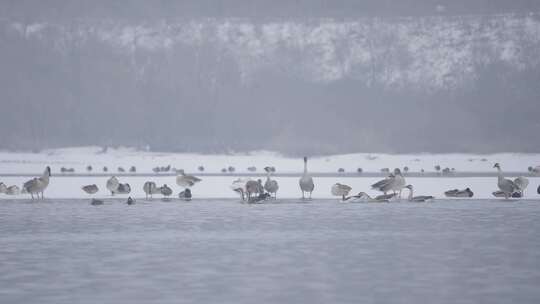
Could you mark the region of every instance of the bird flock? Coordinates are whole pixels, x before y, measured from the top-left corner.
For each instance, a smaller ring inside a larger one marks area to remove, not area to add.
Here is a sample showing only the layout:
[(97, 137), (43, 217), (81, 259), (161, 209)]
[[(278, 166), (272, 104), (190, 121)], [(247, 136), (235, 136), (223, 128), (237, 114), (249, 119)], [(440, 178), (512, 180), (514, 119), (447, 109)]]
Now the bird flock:
[[(414, 195), (414, 186), (407, 183), (399, 167), (390, 172), (389, 168), (384, 168), (389, 176), (371, 185), (371, 189), (383, 193), (373, 197), (365, 192), (360, 192), (355, 195), (349, 195), (352, 190), (351, 186), (340, 183), (333, 184), (330, 189), (330, 193), (344, 202), (350, 201), (373, 202), (388, 202), (392, 200), (401, 200), (403, 190), (408, 189), (407, 202), (425, 202), (433, 200), (435, 197), (431, 195)], [(276, 200), (280, 184), (272, 176), (275, 171), (274, 167), (267, 166), (263, 169), (266, 173), (266, 179), (263, 184), (262, 179), (238, 178), (231, 183), (230, 189), (238, 194), (242, 202), (257, 203), (272, 199)], [(21, 190), (17, 185), (8, 186), (0, 182), (0, 192), (9, 195), (17, 195), (21, 193), (30, 194), (31, 198), (43, 199), (45, 191), (49, 184), (51, 176), (51, 170), (48, 165), (41, 176), (33, 178), (24, 183)], [(494, 197), (508, 198), (521, 198), (530, 181), (525, 177), (521, 176), (511, 180), (504, 177), (500, 164), (496, 163), (493, 167), (497, 170), (497, 190), (492, 193)], [(180, 169), (176, 171), (176, 184), (182, 189), (178, 195), (179, 199), (187, 201), (192, 200), (192, 193), (191, 188), (203, 180)], [(143, 186), (146, 200), (152, 200), (154, 195), (161, 195), (164, 201), (170, 200), (174, 190), (166, 184), (159, 186), (153, 181), (146, 181)], [(303, 158), (304, 167), (303, 172), (299, 180), (299, 187), (303, 200), (310, 199), (315, 188), (314, 180), (308, 170), (308, 157)], [(123, 183), (115, 176), (111, 176), (106, 182), (105, 186), (112, 196), (119, 194), (130, 194), (132, 190), (129, 183)], [(446, 197), (459, 198), (470, 198), (475, 195), (469, 187), (464, 189), (451, 189), (443, 193)], [(81, 186), (82, 191), (91, 196), (99, 192), (99, 187), (95, 184)], [(166, 172), (171, 170), (170, 166), (153, 168), (155, 172)], [(102, 205), (104, 201), (94, 198), (90, 201), (92, 205)], [(127, 203), (134, 204), (135, 200), (130, 196)], [(251, 166), (249, 171), (253, 172), (257, 169)], [(135, 172), (136, 168), (132, 167), (128, 171)], [(234, 168), (230, 167), (227, 171), (234, 172)], [(201, 165), (199, 171), (205, 170)], [(540, 195), (540, 185), (537, 190)], [(90, 165), (87, 170), (92, 170)]]

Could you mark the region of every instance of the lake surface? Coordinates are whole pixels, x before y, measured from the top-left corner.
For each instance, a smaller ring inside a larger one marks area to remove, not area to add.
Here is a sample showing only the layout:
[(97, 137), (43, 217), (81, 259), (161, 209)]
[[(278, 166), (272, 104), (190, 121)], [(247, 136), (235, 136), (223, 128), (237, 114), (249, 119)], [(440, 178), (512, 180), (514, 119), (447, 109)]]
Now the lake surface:
[(315, 200), (308, 202), (281, 199), (274, 203), (249, 205), (233, 200), (196, 200), (189, 202), (138, 201), (129, 207), (121, 200), (108, 199), (103, 206), (91, 206), (88, 200), (48, 200), (37, 202), (22, 200), (0, 200), (0, 303), (540, 303), (540, 200), (511, 201), (493, 200), (452, 201), (442, 200), (431, 203), (339, 203), (334, 200)]

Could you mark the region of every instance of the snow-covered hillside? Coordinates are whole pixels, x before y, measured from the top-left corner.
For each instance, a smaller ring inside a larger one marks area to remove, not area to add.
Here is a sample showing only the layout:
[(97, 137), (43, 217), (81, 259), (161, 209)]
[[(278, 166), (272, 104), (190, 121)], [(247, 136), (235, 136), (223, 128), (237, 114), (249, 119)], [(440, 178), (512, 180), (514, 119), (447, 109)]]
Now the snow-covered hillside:
[(88, 47), (93, 43), (104, 43), (131, 60), (132, 68), (138, 71), (142, 79), (158, 62), (148, 61), (142, 54), (156, 53), (168, 56), (169, 52), (187, 47), (195, 50), (210, 46), (226, 56), (231, 56), (239, 68), (243, 81), (249, 82), (256, 73), (268, 69), (284, 69), (307, 80), (326, 83), (347, 78), (351, 78), (366, 84), (379, 84), (392, 87), (414, 86), (420, 89), (440, 89), (466, 85), (478, 77), (478, 69), (491, 64), (501, 64), (516, 70), (533, 69), (540, 63), (540, 59), (537, 55), (540, 49), (540, 21), (537, 14), (521, 15), (507, 15), (404, 18), (367, 18), (351, 20), (318, 19), (303, 21), (269, 21), (257, 22), (241, 19), (210, 19), (134, 24), (103, 21), (99, 22), (83, 20), (69, 25), (45, 22), (26, 23), (3, 21), (4, 30), (31, 40), (39, 41), (60, 53), (69, 53), (74, 48)]

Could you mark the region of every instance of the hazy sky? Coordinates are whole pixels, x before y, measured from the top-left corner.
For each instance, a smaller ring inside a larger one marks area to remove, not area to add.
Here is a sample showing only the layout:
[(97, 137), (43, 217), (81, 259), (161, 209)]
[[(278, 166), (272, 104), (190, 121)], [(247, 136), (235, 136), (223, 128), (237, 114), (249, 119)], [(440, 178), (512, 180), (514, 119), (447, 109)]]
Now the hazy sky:
[(150, 146), (156, 150), (214, 152), (268, 149), (294, 154), (305, 153), (315, 154), (354, 152), (463, 152), (540, 151), (540, 85), (540, 1), (426, 1), (142, 1), (1, 1), (0, 6), (0, 126), (4, 131), (0, 148), (25, 149), (93, 144)]

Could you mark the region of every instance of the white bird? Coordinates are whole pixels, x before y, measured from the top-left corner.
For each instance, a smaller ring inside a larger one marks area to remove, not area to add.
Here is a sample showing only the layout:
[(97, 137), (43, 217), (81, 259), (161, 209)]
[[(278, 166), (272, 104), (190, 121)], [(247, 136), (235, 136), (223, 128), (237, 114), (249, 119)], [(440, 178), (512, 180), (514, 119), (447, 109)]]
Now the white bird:
[(193, 186), (197, 183), (201, 181), (201, 179), (192, 175), (185, 174), (183, 170), (180, 170), (179, 173), (176, 178), (176, 182), (178, 186), (185, 188), (189, 188)]
[(345, 201), (346, 197), (352, 189), (350, 186), (338, 183), (336, 183), (331, 187), (331, 191), (332, 195), (337, 196), (341, 196), (343, 201)]
[(302, 199), (305, 199), (305, 192), (309, 192), (309, 197), (311, 200), (311, 196), (314, 189), (314, 185), (313, 178), (308, 174), (307, 165), (307, 157), (304, 157), (304, 171), (302, 176), (299, 181), (300, 188), (302, 192)]
[(265, 167), (264, 169), (267, 173), (267, 178), (264, 185), (264, 189), (269, 193), (272, 194), (273, 192), (275, 199), (277, 196), (277, 192), (279, 188), (278, 182), (276, 180), (272, 180), (270, 177), (271, 173), (273, 172), (271, 167)]
[(2, 182), (0, 182), (0, 193), (6, 193), (7, 189), (7, 186)]
[(118, 180), (115, 176), (112, 176), (111, 178), (107, 180), (106, 184), (106, 188), (111, 192), (111, 195), (114, 195), (118, 190), (120, 184)]
[(432, 196), (413, 196), (413, 186), (411, 185), (407, 185), (405, 188), (409, 189), (409, 192), (408, 201), (415, 202), (426, 202), (426, 201), (434, 199), (434, 197)]
[(97, 185), (93, 184), (91, 185), (87, 185), (82, 187), (82, 190), (88, 194), (93, 194), (97, 193), (99, 189), (98, 189)]
[(519, 190), (518, 186), (511, 180), (507, 179), (504, 178), (500, 167), (499, 163), (494, 164), (494, 168), (497, 168), (498, 172), (498, 182), (497, 184), (499, 188), (504, 194), (505, 199), (507, 199), (512, 196), (514, 192)]
[(43, 193), (44, 191), (47, 187), (49, 183), (49, 179), (51, 175), (51, 171), (49, 166), (47, 166), (44, 172), (41, 177), (37, 178), (35, 178), (24, 183), (23, 187), (26, 192), (31, 194), (33, 200), (35, 194), (36, 194), (39, 200), (39, 193), (41, 193), (43, 199)]
[(18, 186), (14, 185), (7, 187), (6, 191), (6, 195), (19, 195), (21, 191), (20, 190)]
[(234, 180), (231, 185), (230, 188), (234, 191), (238, 193), (241, 197), (242, 200), (245, 200), (245, 196), (247, 192), (246, 186), (247, 182), (251, 179), (245, 179), (239, 178), (235, 180)]
[(524, 191), (527, 187), (529, 183), (529, 181), (526, 177), (520, 176), (515, 179), (514, 180), (514, 184), (517, 186), (518, 190), (517, 190), (523, 197)]
[(155, 194), (160, 193), (160, 189), (157, 186), (155, 182), (151, 181), (147, 181), (143, 186), (143, 191), (144, 191), (146, 195), (146, 199), (148, 199), (148, 197), (152, 198), (152, 195)]
[(400, 169), (396, 168), (393, 174), (391, 174), (386, 178), (372, 185), (371, 188), (382, 192), (385, 194), (390, 191), (394, 193), (399, 192), (399, 197), (401, 197), (401, 193), (406, 184), (405, 179), (402, 175)]

